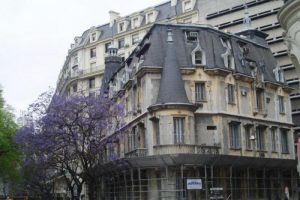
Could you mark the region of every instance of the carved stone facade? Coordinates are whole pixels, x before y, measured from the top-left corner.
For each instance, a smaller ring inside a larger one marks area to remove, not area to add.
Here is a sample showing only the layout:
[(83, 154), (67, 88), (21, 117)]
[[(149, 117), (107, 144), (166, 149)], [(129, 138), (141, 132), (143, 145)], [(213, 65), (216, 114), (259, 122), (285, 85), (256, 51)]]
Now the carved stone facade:
[[(264, 36), (261, 32), (254, 30), (238, 33), (244, 37), (228, 34), (209, 26), (162, 24), (156, 24), (150, 30), (137, 47), (115, 72), (106, 86), (111, 97), (126, 108), (125, 125), (122, 130), (107, 136), (115, 141), (114, 145), (109, 147), (106, 158), (107, 166), (104, 183), (105, 199), (139, 199), (144, 200), (209, 199), (211, 188), (222, 188), (225, 199), (271, 199), (284, 197), (284, 187), (288, 187), (292, 196), (296, 198), (296, 166), (289, 95), (292, 89), (275, 77), (273, 71), (277, 66), (272, 53), (262, 40), (260, 44), (255, 41)], [(188, 190), (187, 180), (201, 179), (204, 188), (198, 190)], [(224, 53), (228, 51), (228, 45), (232, 48), (231, 53), (234, 66), (224, 64)], [(114, 166), (116, 157), (128, 163), (128, 169), (122, 171)], [(132, 72), (128, 79), (120, 79), (130, 68)], [(107, 77), (112, 72), (106, 70), (103, 77)], [(199, 57), (206, 62), (195, 62)], [(114, 83), (119, 87), (109, 87)]]
[(288, 47), (289, 55), (291, 58), (298, 74), (299, 77), (300, 75), (300, 23), (300, 1), (298, 0), (290, 0), (288, 1), (287, 1), (278, 14), (278, 18), (280, 23), (282, 27), (286, 32), (284, 34), (284, 39), (287, 46)]

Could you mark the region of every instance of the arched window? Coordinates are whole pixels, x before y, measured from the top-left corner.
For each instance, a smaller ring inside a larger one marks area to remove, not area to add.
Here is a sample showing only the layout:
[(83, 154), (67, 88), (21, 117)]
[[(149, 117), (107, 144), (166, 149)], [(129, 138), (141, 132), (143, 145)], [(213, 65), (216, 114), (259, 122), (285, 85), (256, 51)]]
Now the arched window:
[(194, 65), (205, 65), (206, 61), (205, 63), (205, 53), (202, 49), (199, 43), (198, 43), (197, 47), (192, 51), (192, 61)]
[(202, 64), (202, 52), (198, 50), (197, 52), (196, 50), (194, 57), (195, 55), (195, 64)]

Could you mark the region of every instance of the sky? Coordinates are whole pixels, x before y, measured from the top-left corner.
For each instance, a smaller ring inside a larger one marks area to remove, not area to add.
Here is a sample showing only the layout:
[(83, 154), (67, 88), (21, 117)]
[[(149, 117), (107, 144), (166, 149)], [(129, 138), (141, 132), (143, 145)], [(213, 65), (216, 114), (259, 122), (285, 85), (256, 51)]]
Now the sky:
[(13, 107), (18, 115), (20, 110), (26, 110), (29, 104), (33, 103), (41, 93), (46, 91), (51, 87), (55, 88), (58, 75), (67, 55), (67, 52), (75, 36), (79, 36), (86, 30), (93, 26), (104, 24), (109, 22), (109, 17), (108, 12), (111, 10), (119, 12), (123, 16), (130, 14), (161, 3), (166, 2), (166, 0), (110, 0), (106, 1), (100, 0), (0, 0), (0, 84), (3, 90), (3, 96), (7, 103)]

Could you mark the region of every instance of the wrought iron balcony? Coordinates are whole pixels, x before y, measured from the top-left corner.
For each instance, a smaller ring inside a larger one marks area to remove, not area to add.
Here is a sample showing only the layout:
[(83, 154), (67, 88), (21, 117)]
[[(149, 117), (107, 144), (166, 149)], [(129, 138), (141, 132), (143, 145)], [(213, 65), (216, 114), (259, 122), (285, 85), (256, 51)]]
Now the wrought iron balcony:
[(136, 149), (135, 149), (129, 152), (125, 153), (125, 157), (128, 158), (140, 157), (144, 157), (148, 155), (148, 150), (145, 148), (138, 148)]
[(217, 154), (221, 153), (220, 152), (220, 148), (222, 148), (218, 145), (215, 145), (211, 146), (203, 144), (204, 145), (200, 145), (182, 144), (172, 144), (168, 145), (158, 145), (154, 146), (154, 155), (174, 154)]

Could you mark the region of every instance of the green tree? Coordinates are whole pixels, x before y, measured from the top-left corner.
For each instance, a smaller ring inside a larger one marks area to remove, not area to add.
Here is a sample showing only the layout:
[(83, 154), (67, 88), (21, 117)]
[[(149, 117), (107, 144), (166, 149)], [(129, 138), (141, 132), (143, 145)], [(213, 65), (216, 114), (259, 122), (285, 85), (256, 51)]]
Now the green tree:
[(19, 179), (18, 167), (21, 159), (20, 154), (17, 147), (14, 142), (14, 138), (17, 130), (17, 125), (14, 120), (14, 115), (6, 105), (5, 107), (5, 102), (2, 96), (2, 90), (0, 87), (0, 177), (3, 188), (2, 189), (4, 193), (6, 193), (5, 188), (6, 183), (13, 182)]

